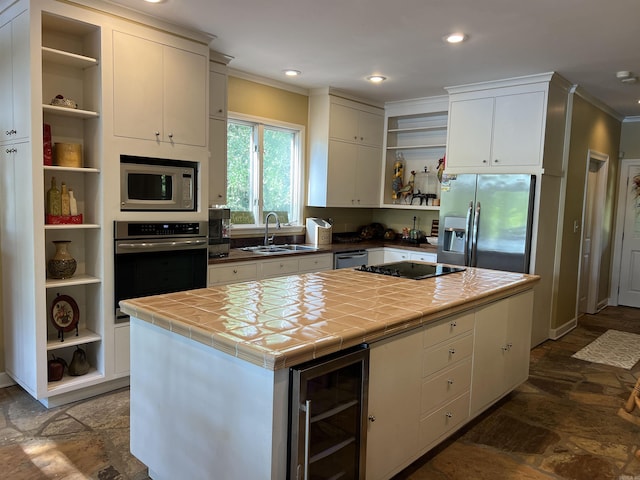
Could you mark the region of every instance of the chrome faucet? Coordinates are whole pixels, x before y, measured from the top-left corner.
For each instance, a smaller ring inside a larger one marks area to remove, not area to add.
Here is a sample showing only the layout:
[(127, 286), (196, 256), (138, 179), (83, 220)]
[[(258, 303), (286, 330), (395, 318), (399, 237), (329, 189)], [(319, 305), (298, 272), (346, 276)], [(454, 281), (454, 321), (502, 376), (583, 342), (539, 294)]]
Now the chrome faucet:
[(269, 218), (274, 215), (276, 222), (276, 228), (279, 229), (281, 228), (278, 216), (275, 212), (272, 211), (267, 214), (265, 218), (265, 229), (264, 242), (264, 246), (267, 246), (273, 243), (273, 236), (269, 237), (268, 233), (269, 225)]

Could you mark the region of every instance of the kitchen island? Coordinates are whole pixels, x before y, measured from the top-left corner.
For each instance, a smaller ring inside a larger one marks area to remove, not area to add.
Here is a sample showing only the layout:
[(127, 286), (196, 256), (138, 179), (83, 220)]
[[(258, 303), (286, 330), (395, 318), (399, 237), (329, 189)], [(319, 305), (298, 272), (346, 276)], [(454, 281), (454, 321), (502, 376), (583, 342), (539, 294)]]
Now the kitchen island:
[[(376, 366), (376, 356), (390, 365), (394, 347), (420, 334), (425, 340), (425, 356), (449, 342), (447, 335), (459, 325), (464, 329), (449, 340), (470, 346), (462, 360), (471, 365), (472, 349), (485, 350), (488, 345), (477, 345), (484, 335), (481, 323), (485, 317), (490, 330), (483, 343), (491, 342), (504, 327), (505, 335), (518, 331), (518, 342), (506, 341), (501, 352), (520, 351), (520, 367), (513, 375), (504, 375), (497, 390), (487, 391), (485, 378), (478, 385), (479, 398), (470, 394), (472, 383), (452, 400), (466, 405), (466, 415), (456, 421), (456, 429), (527, 378), (532, 292), (538, 276), (470, 268), (463, 272), (417, 281), (345, 269), (270, 279), (123, 301), (120, 308), (131, 316), (131, 452), (149, 467), (152, 479), (190, 478), (197, 479), (285, 479), (287, 467), (287, 427), (289, 367), (364, 343), (372, 345), (370, 404), (385, 404), (372, 396), (371, 388), (379, 389), (386, 372)], [(368, 467), (367, 478), (386, 477), (384, 470), (395, 471), (452, 432), (451, 428), (431, 439), (420, 433), (420, 443), (396, 465)], [(382, 437), (370, 431), (367, 448), (378, 449)], [(441, 341), (428, 347), (430, 332)], [(483, 315), (484, 308), (494, 309)]]

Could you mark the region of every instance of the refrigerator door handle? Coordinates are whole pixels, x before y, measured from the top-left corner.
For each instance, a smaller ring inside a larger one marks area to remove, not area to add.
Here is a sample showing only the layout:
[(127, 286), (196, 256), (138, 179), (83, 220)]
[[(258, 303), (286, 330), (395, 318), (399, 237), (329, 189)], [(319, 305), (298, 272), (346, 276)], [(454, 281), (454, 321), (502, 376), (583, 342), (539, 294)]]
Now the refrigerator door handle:
[(473, 210), (473, 201), (470, 201), (467, 213), (465, 233), (464, 254), (464, 266), (471, 266), (471, 256), (472, 234)]
[(469, 266), (473, 267), (477, 266), (477, 251), (478, 231), (480, 218), (481, 206), (480, 202), (477, 202), (477, 204), (473, 223), (472, 242), (471, 260)]

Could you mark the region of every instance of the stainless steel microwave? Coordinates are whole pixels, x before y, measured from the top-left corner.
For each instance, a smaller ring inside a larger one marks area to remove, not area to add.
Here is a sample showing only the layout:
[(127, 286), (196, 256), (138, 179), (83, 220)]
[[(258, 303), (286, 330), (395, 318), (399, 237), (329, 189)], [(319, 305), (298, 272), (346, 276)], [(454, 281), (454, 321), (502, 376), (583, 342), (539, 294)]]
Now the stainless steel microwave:
[(162, 159), (125, 155), (120, 155), (120, 186), (121, 210), (134, 211), (195, 211), (197, 195), (197, 174), (198, 166), (196, 162)]

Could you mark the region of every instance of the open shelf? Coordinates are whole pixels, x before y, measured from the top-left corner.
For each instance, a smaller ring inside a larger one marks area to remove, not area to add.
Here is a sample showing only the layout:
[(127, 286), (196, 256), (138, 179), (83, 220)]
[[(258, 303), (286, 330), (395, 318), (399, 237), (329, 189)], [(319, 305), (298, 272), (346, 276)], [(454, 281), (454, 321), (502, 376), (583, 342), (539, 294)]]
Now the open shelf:
[(96, 66), (98, 63), (97, 59), (48, 47), (42, 45), (42, 57), (44, 61), (47, 61), (62, 65), (80, 68), (86, 68)]
[(48, 113), (56, 115), (85, 119), (98, 118), (100, 113), (94, 111), (90, 111), (65, 107), (43, 104), (42, 107), (44, 113)]
[(78, 336), (75, 335), (74, 331), (66, 332), (64, 337), (64, 341), (60, 341), (57, 337), (51, 338), (50, 336), (47, 342), (47, 351), (52, 351), (74, 346), (100, 341), (102, 340), (101, 336), (90, 330), (81, 328), (78, 333)]
[(83, 285), (101, 283), (101, 279), (97, 277), (85, 274), (75, 274), (72, 278), (66, 279), (53, 279), (47, 278), (45, 285), (47, 289), (53, 288), (70, 287), (68, 286)]
[(79, 376), (71, 376), (66, 373), (60, 381), (48, 382), (47, 388), (48, 390), (49, 396), (56, 394), (64, 393), (75, 390), (82, 387), (97, 383), (104, 378), (104, 375), (94, 368), (92, 368), (87, 374)]
[(70, 172), (89, 173), (99, 173), (100, 169), (96, 168), (86, 167), (67, 167), (61, 166), (45, 165), (43, 170), (60, 171)]

